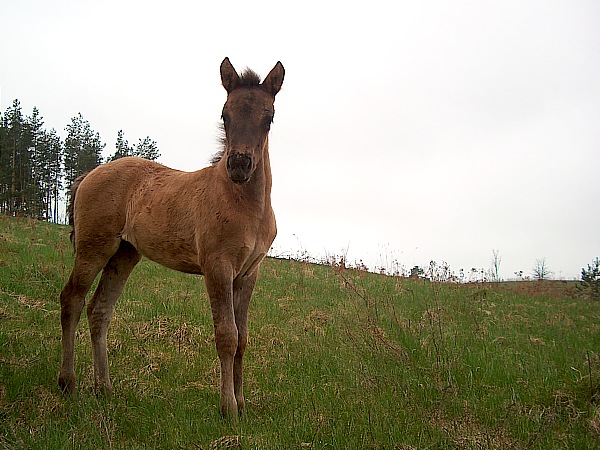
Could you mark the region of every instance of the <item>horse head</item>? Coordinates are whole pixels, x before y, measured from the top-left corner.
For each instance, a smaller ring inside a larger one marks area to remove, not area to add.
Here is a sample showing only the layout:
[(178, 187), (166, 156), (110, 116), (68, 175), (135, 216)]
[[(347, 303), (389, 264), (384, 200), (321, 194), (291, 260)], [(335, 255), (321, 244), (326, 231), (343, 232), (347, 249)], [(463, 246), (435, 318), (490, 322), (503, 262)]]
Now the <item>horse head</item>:
[(226, 168), (229, 178), (235, 183), (240, 184), (247, 183), (260, 163), (268, 141), (268, 135), (274, 115), (274, 100), (282, 85), (285, 72), (282, 64), (279, 61), (262, 82), (257, 74), (250, 70), (246, 70), (239, 76), (227, 57), (222, 62), (220, 67), (222, 83), (228, 94), (222, 113), (224, 133), (224, 150), (222, 158), (226, 160)]

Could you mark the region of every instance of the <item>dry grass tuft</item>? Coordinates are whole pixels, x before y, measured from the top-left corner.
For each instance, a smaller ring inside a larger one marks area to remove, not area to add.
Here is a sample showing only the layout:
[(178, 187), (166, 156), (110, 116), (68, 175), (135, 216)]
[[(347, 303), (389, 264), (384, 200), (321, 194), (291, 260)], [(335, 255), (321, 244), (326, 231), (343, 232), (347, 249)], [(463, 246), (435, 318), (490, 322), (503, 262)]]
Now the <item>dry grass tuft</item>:
[(592, 416), (589, 421), (590, 427), (593, 432), (600, 438), (600, 405), (596, 405), (593, 413)]
[(40, 300), (36, 300), (28, 298), (27, 296), (21, 295), (17, 297), (17, 300), (18, 304), (27, 308), (33, 309), (34, 310), (38, 310), (46, 307), (46, 303)]
[(211, 443), (209, 448), (212, 450), (229, 449), (241, 449), (242, 447), (241, 440), (241, 436), (224, 436), (212, 442)]
[(465, 411), (460, 417), (450, 419), (450, 418), (437, 417), (432, 420), (433, 424), (444, 433), (457, 448), (482, 449), (499, 450), (520, 448), (520, 443), (516, 440), (501, 426), (491, 428), (484, 426), (469, 412)]

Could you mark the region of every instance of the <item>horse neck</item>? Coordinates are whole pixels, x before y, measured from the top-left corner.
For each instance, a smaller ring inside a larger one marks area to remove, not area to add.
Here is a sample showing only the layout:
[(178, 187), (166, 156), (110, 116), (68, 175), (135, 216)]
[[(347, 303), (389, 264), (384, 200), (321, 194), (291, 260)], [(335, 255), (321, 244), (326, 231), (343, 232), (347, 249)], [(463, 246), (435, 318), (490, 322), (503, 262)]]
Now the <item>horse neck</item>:
[(254, 175), (247, 185), (250, 194), (263, 204), (265, 208), (271, 207), (271, 196), (272, 178), (269, 153), (269, 143), (267, 138), (264, 148), (262, 157), (255, 171)]
[(272, 177), (270, 164), (269, 147), (269, 141), (267, 136), (267, 138), (264, 149), (263, 157), (261, 162), (262, 166), (262, 172), (264, 179), (264, 189), (265, 199), (270, 203), (270, 199), (272, 184)]
[(262, 157), (255, 170), (250, 180), (245, 184), (232, 189), (234, 185), (228, 178), (226, 170), (226, 157), (222, 158), (217, 167), (221, 172), (225, 184), (230, 187), (226, 190), (236, 197), (241, 194), (244, 199), (252, 204), (256, 208), (265, 211), (271, 207), (271, 194), (272, 178), (270, 165), (268, 137), (264, 147)]

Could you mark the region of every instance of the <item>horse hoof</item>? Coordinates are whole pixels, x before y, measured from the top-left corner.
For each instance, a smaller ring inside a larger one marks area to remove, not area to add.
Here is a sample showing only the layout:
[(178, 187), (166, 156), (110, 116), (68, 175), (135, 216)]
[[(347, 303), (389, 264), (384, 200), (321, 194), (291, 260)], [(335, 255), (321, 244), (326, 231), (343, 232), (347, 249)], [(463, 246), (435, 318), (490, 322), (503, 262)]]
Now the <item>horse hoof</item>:
[(71, 394), (75, 392), (76, 390), (76, 386), (75, 379), (72, 377), (66, 377), (61, 375), (58, 380), (58, 384), (63, 394)]
[(228, 407), (224, 405), (222, 405), (221, 410), (221, 414), (223, 418), (230, 421), (234, 424), (238, 424), (238, 409), (236, 404), (232, 407)]
[(112, 397), (112, 387), (109, 385), (98, 383), (96, 383), (94, 389), (95, 395), (98, 397), (105, 397), (109, 398)]

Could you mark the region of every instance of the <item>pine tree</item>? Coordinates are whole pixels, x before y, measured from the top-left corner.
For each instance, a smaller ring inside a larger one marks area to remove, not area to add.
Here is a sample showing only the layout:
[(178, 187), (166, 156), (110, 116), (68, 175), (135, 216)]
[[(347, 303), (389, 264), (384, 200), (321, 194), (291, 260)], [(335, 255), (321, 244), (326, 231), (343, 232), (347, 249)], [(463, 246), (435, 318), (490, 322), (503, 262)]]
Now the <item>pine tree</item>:
[(157, 143), (148, 136), (142, 140), (141, 138), (136, 146), (130, 147), (128, 141), (124, 139), (124, 134), (123, 130), (119, 130), (115, 147), (115, 153), (106, 161), (111, 161), (128, 156), (135, 156), (155, 161), (160, 157), (160, 153), (158, 149)]
[(66, 185), (70, 186), (75, 180), (80, 175), (91, 170), (102, 163), (102, 158), (101, 153), (105, 145), (101, 143), (99, 133), (93, 131), (88, 121), (79, 113), (76, 117), (73, 117), (71, 123), (64, 129), (68, 132), (64, 144), (64, 164)]
[(41, 140), (42, 143), (40, 147), (40, 161), (36, 164), (40, 189), (43, 196), (42, 202), (44, 207), (40, 212), (43, 219), (58, 222), (58, 204), (62, 187), (62, 141), (53, 128), (50, 132), (44, 130)]
[(44, 200), (45, 198), (40, 178), (45, 163), (44, 158), (44, 138), (43, 121), (38, 109), (34, 106), (32, 116), (26, 118), (26, 124), (27, 140), (29, 144), (27, 153), (28, 158), (28, 162), (24, 165), (21, 177), (24, 183), (23, 188), (22, 204), (24, 204), (23, 213), (29, 217), (42, 218), (45, 210)]
[(133, 155), (136, 156), (154, 161), (155, 161), (160, 157), (160, 153), (156, 142), (152, 140), (148, 135), (145, 139), (139, 139), (138, 144), (134, 147), (133, 151)]
[(124, 157), (128, 156), (132, 156), (133, 152), (133, 149), (129, 147), (128, 141), (124, 139), (124, 134), (123, 130), (119, 130), (115, 147), (115, 153), (110, 157), (109, 157), (107, 161), (112, 161)]
[(0, 213), (6, 213), (7, 211), (8, 192), (9, 182), (8, 184), (10, 161), (7, 141), (8, 143), (8, 135), (7, 128), (5, 125), (5, 121), (0, 112)]
[(596, 300), (600, 300), (600, 261), (598, 257), (597, 257), (592, 263), (592, 265), (588, 264), (588, 269), (582, 268), (581, 275), (581, 283), (577, 288), (591, 299)]
[(15, 215), (21, 211), (22, 204), (21, 203), (24, 196), (23, 189), (24, 181), (21, 176), (24, 172), (24, 166), (29, 163), (28, 147), (25, 124), (19, 100), (14, 100), (13, 105), (6, 110), (2, 122), (3, 133), (2, 134), (2, 154), (0, 160), (1, 165), (0, 174), (0, 181), (1, 185), (0, 190), (0, 211), (10, 215)]

